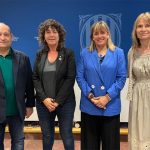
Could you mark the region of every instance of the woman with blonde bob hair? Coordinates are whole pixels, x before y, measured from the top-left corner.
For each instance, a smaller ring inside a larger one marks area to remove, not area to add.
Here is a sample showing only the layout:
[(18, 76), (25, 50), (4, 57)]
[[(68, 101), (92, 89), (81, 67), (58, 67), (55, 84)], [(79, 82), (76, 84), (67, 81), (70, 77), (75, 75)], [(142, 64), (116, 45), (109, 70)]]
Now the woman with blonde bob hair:
[(98, 22), (94, 24), (93, 25), (91, 28), (91, 43), (89, 49), (91, 51), (93, 51), (96, 47), (96, 46), (93, 40), (92, 41), (93, 36), (93, 32), (95, 31), (99, 31), (100, 30), (108, 33), (109, 35), (107, 43), (107, 47), (111, 50), (114, 50), (116, 46), (114, 45), (112, 41), (111, 36), (108, 25), (103, 21), (99, 21), (101, 22)]
[(146, 13), (141, 13), (137, 18), (134, 24), (132, 34), (132, 46), (129, 51), (128, 54), (128, 62), (129, 60), (128, 67), (129, 81), (128, 96), (129, 101), (130, 99), (129, 116), (129, 132), (128, 136), (129, 144), (129, 149), (132, 150), (150, 150), (150, 12), (144, 12)]
[(89, 48), (84, 48), (81, 53), (81, 58), (77, 68), (77, 82), (81, 90), (81, 100), (80, 104), (81, 116), (81, 150), (100, 150), (100, 144), (102, 141), (102, 150), (120, 150), (120, 113), (121, 107), (120, 92), (124, 86), (126, 79), (126, 66), (124, 54), (123, 50), (119, 48), (114, 45), (111, 39), (111, 35), (109, 29), (107, 25), (104, 21), (100, 21), (91, 26), (91, 40)]

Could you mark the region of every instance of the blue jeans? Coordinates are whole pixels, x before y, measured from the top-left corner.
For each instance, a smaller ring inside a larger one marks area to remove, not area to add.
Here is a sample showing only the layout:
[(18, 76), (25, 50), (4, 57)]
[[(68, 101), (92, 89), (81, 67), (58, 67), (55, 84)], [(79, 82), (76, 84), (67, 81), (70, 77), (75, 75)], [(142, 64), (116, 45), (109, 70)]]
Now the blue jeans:
[(47, 108), (46, 108), (42, 102), (41, 104), (38, 100), (36, 103), (37, 111), (42, 132), (43, 140), (43, 150), (52, 150), (52, 149), (54, 142), (55, 124), (55, 120), (56, 114), (58, 119), (59, 124), (60, 134), (63, 141), (64, 146), (65, 150), (74, 150), (74, 139), (72, 131), (73, 120), (75, 108), (75, 100), (68, 100), (62, 105), (64, 106), (60, 106), (53, 112), (49, 112)]
[(24, 150), (24, 131), (23, 133), (24, 122), (22, 122), (19, 116), (11, 116), (7, 117), (5, 121), (2, 123), (0, 123), (0, 150), (4, 150), (4, 140), (5, 128), (7, 124), (8, 126), (11, 138), (11, 150)]

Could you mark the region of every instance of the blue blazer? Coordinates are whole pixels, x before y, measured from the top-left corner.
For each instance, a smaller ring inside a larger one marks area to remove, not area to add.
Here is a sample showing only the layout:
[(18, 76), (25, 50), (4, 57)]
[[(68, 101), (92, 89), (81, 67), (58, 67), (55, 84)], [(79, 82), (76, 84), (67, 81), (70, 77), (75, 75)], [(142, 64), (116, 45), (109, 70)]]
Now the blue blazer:
[[(94, 52), (88, 52), (90, 51), (86, 48), (82, 50), (80, 63), (78, 65), (77, 70), (77, 74), (76, 79), (79, 86), (81, 90), (81, 96), (80, 107), (81, 111), (87, 113), (91, 115), (106, 116), (112, 116), (120, 114), (121, 109), (120, 92), (124, 86), (126, 79), (126, 71), (127, 73), (126, 67), (126, 63), (123, 50), (119, 48), (115, 48), (114, 52), (108, 49), (108, 50), (102, 63), (100, 63), (100, 59), (96, 50), (92, 51)], [(109, 93), (111, 100), (107, 105), (105, 110), (100, 108), (96, 106), (88, 99), (88, 93), (92, 91), (96, 97), (106, 95), (106, 93)]]
[[(28, 57), (23, 53), (12, 49), (12, 55), (13, 69), (14, 83), (15, 89), (15, 93), (17, 105), (19, 111), (19, 115), (22, 121), (24, 120), (25, 115), (26, 111), (26, 107), (34, 107), (35, 105), (34, 90), (32, 78), (32, 69), (30, 64), (29, 57)], [(5, 88), (1, 70), (0, 68), (0, 123), (2, 123), (6, 118), (6, 105), (5, 92)]]

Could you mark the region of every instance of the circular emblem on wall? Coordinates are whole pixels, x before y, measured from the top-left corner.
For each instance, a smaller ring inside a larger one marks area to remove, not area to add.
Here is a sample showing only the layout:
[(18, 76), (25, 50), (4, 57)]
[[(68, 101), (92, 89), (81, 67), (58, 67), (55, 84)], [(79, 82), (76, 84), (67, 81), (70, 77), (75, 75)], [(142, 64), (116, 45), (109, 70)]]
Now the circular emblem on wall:
[(121, 41), (121, 14), (111, 14), (109, 15), (99, 14), (97, 15), (87, 15), (81, 16), (81, 15), (79, 16), (80, 20), (79, 29), (80, 27), (80, 43), (81, 49), (89, 46), (90, 44), (90, 31), (92, 24), (96, 23), (95, 22), (103, 20), (104, 21), (107, 23), (110, 29), (112, 40), (116, 46), (120, 47)]

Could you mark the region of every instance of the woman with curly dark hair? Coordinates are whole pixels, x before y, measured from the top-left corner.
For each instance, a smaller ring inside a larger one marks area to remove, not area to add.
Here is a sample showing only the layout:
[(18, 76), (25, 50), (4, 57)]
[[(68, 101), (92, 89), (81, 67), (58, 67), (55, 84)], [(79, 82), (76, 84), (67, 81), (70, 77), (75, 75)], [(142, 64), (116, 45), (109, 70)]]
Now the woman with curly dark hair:
[(52, 149), (54, 141), (55, 121), (56, 114), (57, 116), (59, 124), (60, 132), (63, 142), (65, 150), (74, 150), (74, 140), (72, 132), (72, 126), (75, 107), (75, 98), (73, 86), (74, 86), (76, 70), (75, 72), (75, 61), (73, 51), (69, 49), (65, 48), (65, 31), (63, 26), (58, 22), (52, 19), (48, 19), (39, 25), (39, 41), (43, 48), (37, 53), (33, 74), (33, 79), (36, 92), (36, 103), (37, 111), (42, 132), (43, 138), (43, 150), (48, 150)]

